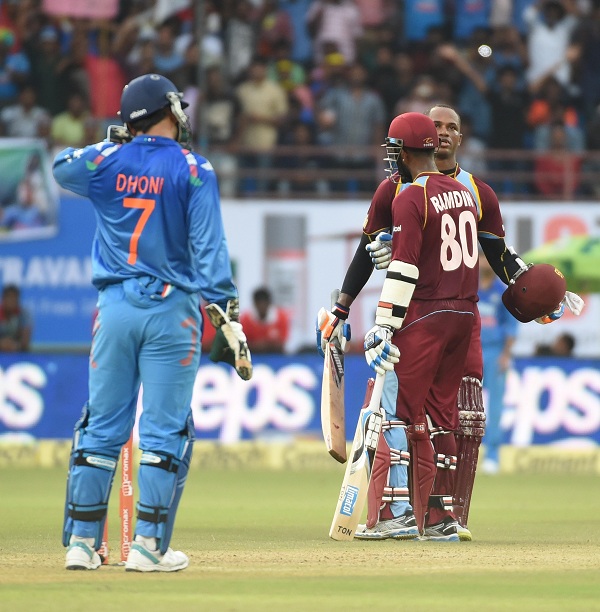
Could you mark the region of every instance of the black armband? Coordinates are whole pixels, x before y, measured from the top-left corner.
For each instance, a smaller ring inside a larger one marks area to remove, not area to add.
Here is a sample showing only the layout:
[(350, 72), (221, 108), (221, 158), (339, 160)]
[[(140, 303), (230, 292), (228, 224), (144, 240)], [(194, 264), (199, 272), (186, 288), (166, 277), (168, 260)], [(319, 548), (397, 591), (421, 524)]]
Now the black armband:
[(370, 254), (366, 251), (366, 247), (370, 240), (369, 236), (363, 233), (357, 249), (348, 269), (341, 288), (341, 292), (349, 295), (354, 298), (359, 294), (370, 278), (374, 266)]
[(507, 247), (503, 238), (483, 238), (479, 237), (479, 242), (488, 261), (497, 276), (507, 285), (514, 276), (522, 269), (524, 265), (519, 255), (511, 248)]

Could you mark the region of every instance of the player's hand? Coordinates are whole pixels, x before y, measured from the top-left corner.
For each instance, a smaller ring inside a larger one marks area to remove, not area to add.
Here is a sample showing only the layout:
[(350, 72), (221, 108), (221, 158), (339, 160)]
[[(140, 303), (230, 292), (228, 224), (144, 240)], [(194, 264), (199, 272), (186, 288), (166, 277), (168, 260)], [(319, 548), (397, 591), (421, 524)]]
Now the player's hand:
[(228, 302), (226, 313), (218, 304), (208, 304), (205, 309), (211, 322), (217, 331), (209, 357), (214, 362), (226, 362), (233, 366), (242, 380), (250, 380), (253, 372), (251, 355), (242, 326), (237, 319), (239, 315), (239, 301), (235, 299)]
[(376, 240), (368, 244), (365, 248), (368, 251), (374, 265), (375, 269), (379, 270), (383, 269), (387, 269), (392, 259), (392, 249), (391, 245), (392, 239), (392, 235), (386, 232), (381, 232), (376, 236)]
[(581, 313), (585, 304), (584, 300), (578, 295), (572, 292), (566, 291), (565, 296), (556, 310), (549, 314), (534, 320), (538, 323), (543, 324), (551, 323), (561, 318), (565, 311), (566, 306), (574, 315), (579, 316)]
[(320, 355), (324, 357), (327, 343), (337, 339), (342, 352), (345, 352), (346, 344), (351, 338), (351, 331), (350, 324), (346, 323), (349, 313), (349, 309), (336, 302), (332, 311), (321, 308), (318, 313), (316, 325), (317, 349)]
[(388, 327), (376, 325), (365, 335), (364, 343), (365, 357), (367, 362), (372, 369), (379, 374), (383, 374), (394, 369), (394, 364), (398, 363), (400, 355), (400, 351), (391, 341), (393, 330)]

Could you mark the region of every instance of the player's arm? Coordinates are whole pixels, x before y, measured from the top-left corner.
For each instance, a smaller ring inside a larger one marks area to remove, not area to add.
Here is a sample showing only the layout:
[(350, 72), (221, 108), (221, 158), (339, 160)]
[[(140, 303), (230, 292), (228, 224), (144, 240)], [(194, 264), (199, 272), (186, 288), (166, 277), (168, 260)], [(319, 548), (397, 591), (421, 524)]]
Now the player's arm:
[(101, 142), (78, 150), (70, 146), (59, 152), (55, 157), (52, 170), (55, 179), (60, 186), (79, 195), (87, 197), (90, 181), (96, 170), (103, 160), (118, 149), (120, 145), (109, 142)]
[(419, 277), (418, 260), (422, 242), (424, 192), (419, 185), (407, 189), (395, 199), (393, 209), (393, 226), (402, 227), (402, 232), (393, 233), (392, 248), (392, 260), (387, 270), (376, 312), (375, 326), (367, 332), (364, 341), (365, 358), (370, 367), (380, 374), (393, 370), (394, 364), (398, 362), (400, 354), (396, 346), (391, 343), (393, 333), (401, 328)]
[(387, 258), (391, 249), (388, 244), (382, 244), (378, 239), (382, 231), (386, 231), (391, 222), (391, 203), (393, 199), (396, 185), (387, 179), (380, 183), (373, 197), (363, 229), (361, 239), (346, 273), (339, 296), (331, 311), (321, 308), (317, 315), (317, 347), (319, 352), (323, 357), (326, 343), (337, 337), (343, 351), (346, 341), (350, 339), (350, 327), (343, 325), (349, 315), (351, 305), (368, 281), (372, 273), (374, 266), (373, 254), (377, 250), (377, 256)]
[(196, 265), (201, 295), (208, 303), (205, 310), (217, 332), (209, 357), (214, 361), (223, 361), (233, 366), (241, 378), (248, 380), (252, 375), (251, 355), (247, 345), (246, 337), (239, 321), (239, 304), (237, 288), (233, 282), (231, 264), (223, 226), (216, 175), (208, 163), (201, 160), (204, 172), (198, 184), (191, 186), (190, 204), (188, 211), (189, 238)]

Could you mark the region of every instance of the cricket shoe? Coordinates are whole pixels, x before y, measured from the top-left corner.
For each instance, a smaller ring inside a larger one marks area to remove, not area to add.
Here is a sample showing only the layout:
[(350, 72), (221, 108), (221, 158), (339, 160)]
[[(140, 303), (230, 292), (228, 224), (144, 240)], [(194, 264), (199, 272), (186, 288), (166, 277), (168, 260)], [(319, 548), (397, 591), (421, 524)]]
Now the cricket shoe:
[(86, 538), (72, 535), (67, 549), (65, 565), (65, 569), (70, 570), (95, 570), (99, 568), (101, 564), (101, 558), (94, 549), (94, 538)]
[(419, 537), (420, 540), (427, 541), (460, 542), (460, 539), (458, 533), (458, 522), (450, 517), (446, 517), (443, 521), (434, 525), (428, 526), (425, 527), (423, 535)]
[(473, 540), (472, 535), (469, 529), (458, 524), (457, 527), (457, 531), (459, 538), (460, 542), (469, 542)]
[(363, 540), (400, 539), (400, 540), (413, 539), (418, 536), (418, 531), (414, 514), (407, 513), (402, 516), (393, 519), (381, 521), (375, 524), (372, 528), (368, 528), (365, 524), (358, 525), (354, 537)]
[(152, 550), (148, 545), (148, 540), (154, 540), (154, 538), (145, 538), (138, 535), (132, 545), (125, 564), (126, 571), (149, 572), (173, 572), (182, 570), (188, 567), (189, 561), (188, 557), (181, 551), (175, 551), (169, 547), (164, 555), (158, 550)]

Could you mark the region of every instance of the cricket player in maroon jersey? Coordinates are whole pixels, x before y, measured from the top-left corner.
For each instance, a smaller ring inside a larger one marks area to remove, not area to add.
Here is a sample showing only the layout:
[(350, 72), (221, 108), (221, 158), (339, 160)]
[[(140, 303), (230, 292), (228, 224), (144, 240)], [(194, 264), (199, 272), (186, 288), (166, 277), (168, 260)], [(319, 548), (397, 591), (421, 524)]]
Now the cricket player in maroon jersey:
[[(478, 257), (477, 236), (480, 211), (470, 191), (455, 180), (440, 173), (435, 165), (434, 153), (440, 142), (432, 119), (418, 113), (407, 113), (397, 117), (391, 124), (387, 141), (388, 157), (394, 159), (400, 172), (411, 176), (413, 182), (398, 194), (392, 203), (392, 260), (387, 271), (376, 313), (375, 326), (365, 335), (365, 355), (370, 366), (379, 373), (394, 369), (398, 382), (396, 417), (405, 423), (411, 461), (410, 497), (419, 534), (423, 537), (442, 535), (448, 540), (458, 541), (457, 524), (453, 511), (453, 470), (445, 468), (456, 462), (456, 440), (453, 432), (458, 428), (458, 413), (455, 400), (460, 385), (475, 316), (478, 282)], [(432, 444), (431, 431), (434, 427), (439, 431)]]
[[(407, 465), (406, 440), (402, 423), (393, 419), (397, 381), (394, 376), (387, 375), (382, 405), (387, 415), (369, 493), (369, 514), (367, 525), (359, 526), (355, 537), (361, 539), (410, 538), (416, 536), (415, 523), (408, 497), (406, 463)], [(479, 241), (499, 277), (507, 284), (526, 267), (511, 247), (507, 248), (504, 242), (504, 231), (497, 198), (489, 186), (458, 167), (456, 153), (461, 141), (460, 118), (452, 108), (444, 105), (436, 105), (429, 112), (437, 128), (440, 144), (435, 157), (436, 165), (440, 171), (451, 176), (469, 188), (481, 211)], [(467, 524), (469, 506), (477, 462), (479, 446), (484, 432), (484, 414), (481, 390), (482, 364), (478, 312), (476, 316), (465, 370), (457, 399), (460, 425), (457, 434), (459, 448), (454, 501), (454, 509), (459, 520), (458, 530), (461, 540), (472, 540)], [(374, 195), (363, 230), (363, 237), (344, 280), (339, 302), (332, 312), (319, 313), (321, 328), (328, 322), (329, 328), (321, 334), (321, 343), (343, 328), (335, 325), (347, 318), (350, 306), (370, 277), (374, 264), (377, 269), (385, 269), (389, 264), (390, 252), (389, 241), (378, 239), (382, 231), (387, 232), (391, 225), (391, 203), (396, 192), (406, 187), (400, 180), (396, 167), (392, 165), (389, 177), (381, 183)], [(564, 302), (557, 311), (537, 322), (549, 322), (560, 317), (566, 304), (574, 312), (580, 311), (582, 306), (577, 304), (578, 296), (566, 291)], [(451, 459), (447, 465), (451, 470), (457, 464)], [(390, 449), (395, 460), (390, 462)], [(441, 535), (438, 539), (447, 539)]]

